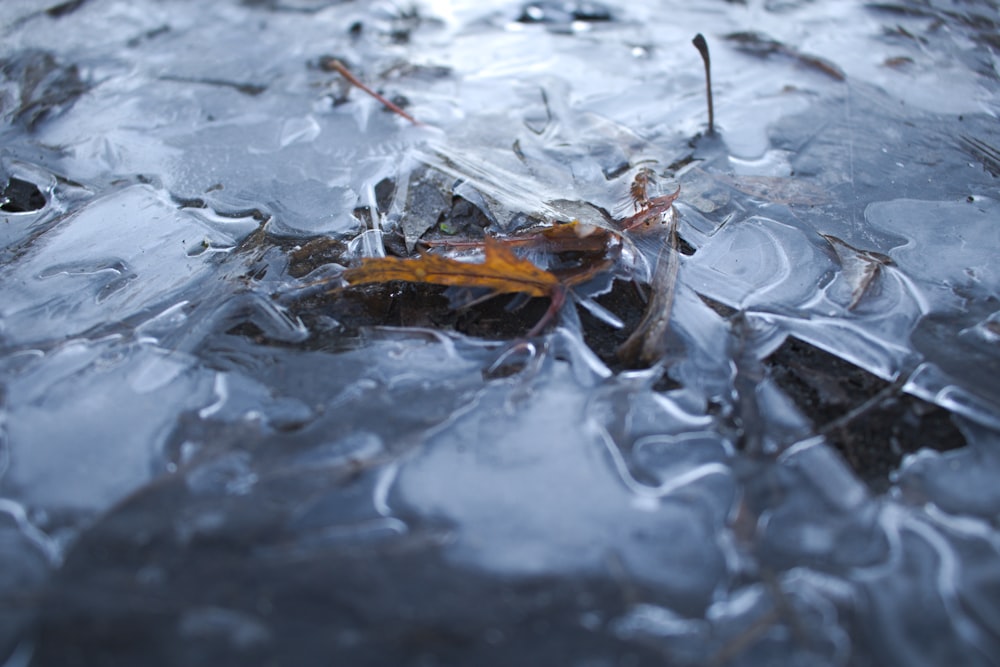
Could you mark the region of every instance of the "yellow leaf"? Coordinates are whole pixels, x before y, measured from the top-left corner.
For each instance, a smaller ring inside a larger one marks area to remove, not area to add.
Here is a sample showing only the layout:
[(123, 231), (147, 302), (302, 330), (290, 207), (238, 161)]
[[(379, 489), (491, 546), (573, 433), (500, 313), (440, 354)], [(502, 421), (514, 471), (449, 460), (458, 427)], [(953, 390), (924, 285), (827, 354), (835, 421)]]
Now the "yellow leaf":
[(485, 260), (480, 263), (465, 262), (434, 254), (425, 254), (417, 258), (365, 258), (359, 267), (347, 269), (342, 276), (349, 284), (354, 285), (399, 281), (425, 283), (438, 285), (487, 288), (496, 293), (521, 293), (537, 297), (551, 297), (560, 287), (560, 281), (555, 275), (519, 257), (499, 240), (488, 237), (485, 243)]

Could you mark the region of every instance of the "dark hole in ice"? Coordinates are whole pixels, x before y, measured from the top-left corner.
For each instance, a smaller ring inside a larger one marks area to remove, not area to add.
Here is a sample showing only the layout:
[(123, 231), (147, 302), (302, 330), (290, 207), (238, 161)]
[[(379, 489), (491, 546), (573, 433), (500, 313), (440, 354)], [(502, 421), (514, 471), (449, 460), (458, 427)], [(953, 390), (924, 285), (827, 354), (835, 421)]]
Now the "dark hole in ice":
[(966, 441), (945, 410), (901, 391), (895, 386), (837, 357), (790, 336), (783, 345), (767, 359), (772, 377), (841, 454), (858, 475), (875, 491), (882, 492), (889, 488), (889, 475), (898, 468), (903, 456), (923, 448), (945, 451), (965, 446)]
[(45, 13), (49, 16), (55, 18), (60, 18), (74, 12), (84, 5), (87, 0), (67, 0), (67, 1), (57, 4), (45, 10)]
[(363, 228), (368, 229), (372, 229), (374, 224), (370, 207), (366, 206), (354, 208), (352, 212), (353, 217), (360, 222)]
[(530, 299), (518, 308), (509, 311), (510, 297), (501, 297), (487, 301), (477, 307), (460, 310), (454, 327), (462, 333), (480, 338), (497, 338), (508, 340), (524, 336), (542, 317), (549, 306), (548, 299)]
[(491, 222), (481, 209), (461, 196), (456, 195), (452, 198), (450, 210), (443, 215), (436, 226), (430, 229), (423, 237), (428, 240), (442, 240), (448, 238), (481, 238), (485, 235), (483, 230), (489, 226)]
[(175, 196), (174, 201), (182, 208), (188, 208), (203, 209), (207, 207), (207, 205), (204, 199), (196, 197), (188, 198)]
[(326, 8), (331, 5), (340, 4), (341, 0), (241, 0), (242, 4), (248, 7), (263, 9), (278, 13), (314, 14)]
[(584, 308), (578, 308), (578, 313), (583, 327), (584, 339), (590, 349), (613, 370), (623, 370), (625, 367), (616, 354), (617, 349), (626, 341), (642, 318), (646, 308), (646, 301), (640, 287), (629, 281), (615, 280), (610, 291), (594, 298), (597, 303), (617, 316), (626, 325), (621, 328), (616, 328), (599, 319)]
[(377, 326), (434, 328), (446, 330), (451, 329), (467, 335), (483, 339), (510, 340), (523, 336), (542, 318), (548, 307), (548, 300), (540, 298), (531, 299), (514, 310), (507, 309), (513, 297), (501, 295), (465, 308), (455, 305), (446, 293), (447, 287), (410, 283), (390, 282), (385, 284), (346, 289), (334, 294), (321, 294), (296, 301), (292, 311), (315, 333), (311, 345), (326, 343), (316, 324), (321, 317), (332, 317), (349, 325), (337, 337), (355, 335), (363, 328)]
[(248, 96), (253, 97), (260, 95), (267, 90), (267, 86), (248, 82), (234, 81), (209, 77), (186, 77), (167, 74), (159, 76), (159, 80), (181, 83), (190, 83), (231, 89)]
[(629, 161), (623, 161), (611, 166), (606, 167), (602, 170), (606, 179), (610, 181), (619, 178), (633, 166)]
[(262, 343), (266, 342), (266, 336), (264, 331), (257, 325), (251, 322), (243, 322), (231, 328), (225, 332), (227, 335), (242, 336), (252, 340), (258, 343)]
[(289, 264), (288, 271), (290, 275), (296, 278), (300, 278), (320, 267), (327, 264), (339, 262), (347, 247), (346, 243), (340, 240), (327, 237), (318, 237), (305, 243), (300, 247), (292, 251), (289, 255)]
[(39, 210), (46, 205), (45, 197), (38, 187), (32, 183), (11, 176), (4, 190), (0, 195), (0, 210), (12, 213), (30, 212)]
[(537, 23), (560, 24), (570, 23), (574, 21), (593, 22), (607, 22), (613, 19), (611, 12), (608, 8), (598, 3), (590, 2), (570, 2), (542, 1), (540, 2), (530, 2), (523, 7), (517, 21), (524, 23)]
[(691, 256), (695, 254), (696, 248), (693, 246), (682, 236), (678, 234), (677, 241), (677, 248), (680, 253), (686, 256)]
[(390, 178), (385, 178), (380, 181), (374, 186), (374, 190), (376, 199), (376, 203), (380, 211), (385, 212), (389, 209), (395, 190), (395, 184)]
[[(389, 99), (393, 104), (402, 109), (405, 109), (410, 106), (410, 101), (407, 97), (403, 95), (398, 94), (393, 96)], [(383, 112), (390, 113), (395, 113), (394, 111), (388, 108), (382, 108)]]

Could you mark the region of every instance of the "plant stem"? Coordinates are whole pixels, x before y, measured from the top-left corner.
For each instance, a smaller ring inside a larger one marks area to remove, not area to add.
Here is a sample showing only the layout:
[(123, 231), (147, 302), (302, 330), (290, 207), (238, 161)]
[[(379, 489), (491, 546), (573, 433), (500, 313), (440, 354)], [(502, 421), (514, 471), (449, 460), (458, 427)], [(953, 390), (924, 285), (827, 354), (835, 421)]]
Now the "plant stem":
[(707, 98), (708, 112), (708, 135), (714, 134), (714, 112), (711, 80), (710, 57), (707, 42), (700, 32), (693, 38), (692, 42), (699, 52), (703, 60), (705, 69)]
[(424, 124), (407, 113), (398, 106), (362, 82), (339, 61), (339, 60), (331, 59), (325, 61), (322, 65), (324, 69), (335, 71), (345, 78), (353, 85), (359, 88), (377, 100), (390, 110), (408, 120), (415, 125), (419, 126)]

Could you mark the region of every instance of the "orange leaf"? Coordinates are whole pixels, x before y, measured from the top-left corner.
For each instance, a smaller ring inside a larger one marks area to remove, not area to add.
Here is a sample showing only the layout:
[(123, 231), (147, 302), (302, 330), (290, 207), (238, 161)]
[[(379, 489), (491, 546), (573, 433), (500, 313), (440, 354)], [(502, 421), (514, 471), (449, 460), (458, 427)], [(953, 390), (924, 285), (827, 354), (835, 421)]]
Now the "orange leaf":
[(537, 297), (552, 296), (560, 287), (559, 279), (554, 275), (517, 256), (499, 240), (488, 237), (485, 244), (485, 260), (481, 263), (465, 262), (434, 254), (427, 254), (411, 259), (389, 257), (383, 258), (365, 258), (360, 266), (346, 270), (342, 276), (348, 283), (353, 285), (399, 281), (426, 283), (449, 286), (476, 287), (487, 288), (496, 293), (521, 293)]

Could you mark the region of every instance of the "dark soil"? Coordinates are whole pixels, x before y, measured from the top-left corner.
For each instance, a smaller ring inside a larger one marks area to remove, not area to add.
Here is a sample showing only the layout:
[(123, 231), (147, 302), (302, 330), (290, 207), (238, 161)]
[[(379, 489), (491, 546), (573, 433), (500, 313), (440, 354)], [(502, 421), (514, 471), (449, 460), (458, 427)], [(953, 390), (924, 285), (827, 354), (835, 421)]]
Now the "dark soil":
[[(513, 340), (526, 335), (542, 318), (548, 308), (547, 299), (530, 299), (522, 303), (517, 297), (499, 296), (469, 307), (455, 307), (447, 294), (448, 288), (432, 285), (422, 285), (395, 281), (381, 285), (342, 289), (305, 298), (295, 302), (292, 310), (313, 332), (310, 347), (323, 348), (339, 339), (357, 336), (365, 329), (375, 326), (431, 328), (454, 331), (474, 337), (495, 340)], [(317, 324), (321, 318), (334, 318), (341, 326), (325, 333)]]
[(0, 194), (0, 210), (11, 213), (30, 212), (39, 210), (45, 206), (46, 198), (35, 184), (12, 176), (4, 189)]
[(647, 306), (647, 288), (631, 282), (616, 280), (613, 284), (611, 291), (593, 299), (599, 304), (614, 314), (624, 323), (624, 327), (616, 328), (594, 316), (584, 308), (577, 309), (583, 328), (584, 340), (597, 356), (615, 372), (631, 368), (628, 364), (623, 363), (618, 354), (618, 350), (635, 329), (642, 318)]
[(946, 410), (903, 392), (899, 388), (835, 356), (790, 336), (783, 345), (767, 359), (771, 375), (815, 426), (842, 455), (858, 476), (877, 492), (883, 492), (889, 488), (891, 473), (898, 468), (904, 456), (923, 448), (944, 451), (964, 446), (966, 441)]

